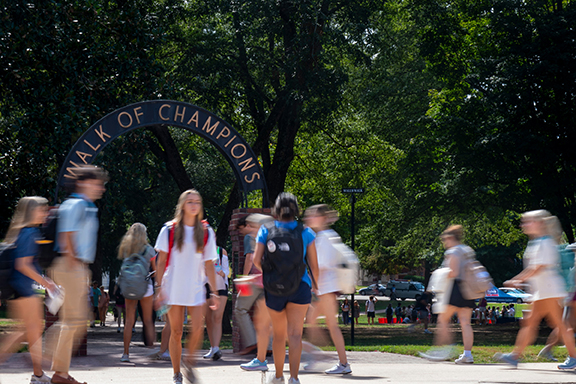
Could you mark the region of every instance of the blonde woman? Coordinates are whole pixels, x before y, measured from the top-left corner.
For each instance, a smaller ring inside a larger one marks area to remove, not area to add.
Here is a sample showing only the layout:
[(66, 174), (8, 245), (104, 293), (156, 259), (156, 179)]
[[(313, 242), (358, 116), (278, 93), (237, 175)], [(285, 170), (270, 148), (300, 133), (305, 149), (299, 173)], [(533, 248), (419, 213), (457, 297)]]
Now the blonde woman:
[[(123, 336), (124, 348), (123, 354), (121, 358), (121, 362), (130, 362), (129, 355), (129, 351), (132, 334), (132, 330), (134, 326), (138, 301), (140, 301), (145, 332), (146, 340), (155, 340), (153, 320), (153, 296), (154, 292), (151, 280), (150, 280), (147, 292), (142, 299), (136, 300), (125, 298), (125, 323)], [(153, 270), (157, 270), (154, 261), (155, 250), (148, 244), (147, 229), (142, 223), (135, 223), (129, 229), (122, 239), (118, 251), (118, 259), (123, 260), (133, 254), (142, 254), (148, 261)]]
[[(167, 313), (171, 328), (169, 348), (174, 373), (173, 384), (181, 384), (184, 376), (190, 382), (195, 382), (195, 376), (192, 367), (194, 354), (203, 335), (202, 324), (204, 304), (207, 300), (204, 285), (204, 275), (208, 278), (210, 290), (209, 297), (211, 310), (218, 310), (220, 297), (216, 293), (216, 275), (213, 260), (218, 258), (214, 231), (202, 221), (203, 217), (202, 196), (195, 190), (187, 190), (180, 195), (173, 220), (165, 225), (160, 232), (155, 247), (158, 252), (157, 295), (158, 307), (160, 303), (171, 306)], [(188, 312), (190, 329), (187, 345), (187, 354), (182, 361), (183, 369), (181, 373), (182, 342), (184, 315), (186, 307)]]
[(44, 222), (47, 215), (47, 200), (41, 197), (24, 197), (19, 200), (16, 210), (5, 239), (6, 243), (16, 245), (13, 252), (14, 264), (14, 270), (10, 277), (10, 284), (15, 292), (13, 299), (9, 301), (9, 309), (14, 318), (20, 320), (19, 329), (7, 337), (0, 345), (0, 355), (3, 360), (20, 345), (21, 340), (26, 336), (32, 360), (33, 372), (30, 383), (50, 383), (50, 378), (42, 371), (42, 357), (43, 305), (41, 298), (34, 290), (32, 284), (35, 282), (53, 291), (57, 288), (51, 280), (42, 276), (37, 260), (38, 252), (38, 246), (37, 241), (42, 237), (38, 227)]
[(528, 211), (522, 215), (521, 222), (522, 231), (528, 236), (530, 240), (524, 254), (524, 269), (521, 273), (504, 283), (504, 285), (512, 287), (519, 287), (527, 282), (530, 286), (533, 300), (529, 317), (523, 321), (522, 326), (517, 336), (514, 350), (508, 354), (499, 353), (495, 354), (494, 359), (517, 367), (521, 355), (526, 347), (534, 341), (541, 320), (546, 317), (552, 329), (557, 328), (565, 343), (569, 356), (564, 363), (558, 365), (558, 369), (565, 370), (576, 370), (576, 353), (574, 335), (572, 329), (567, 328), (562, 319), (562, 301), (566, 295), (565, 287), (559, 272), (559, 257), (556, 240), (552, 237), (558, 225), (558, 219), (545, 210)]
[[(338, 220), (338, 213), (325, 204), (320, 204), (308, 208), (305, 213), (305, 222), (317, 235), (315, 240), (319, 270), (318, 279), (317, 301), (313, 305), (310, 316), (311, 320), (310, 332), (315, 335), (316, 340), (320, 337), (320, 331), (317, 325), (317, 320), (320, 315), (324, 315), (326, 324), (331, 338), (336, 348), (339, 360), (338, 364), (324, 372), (328, 374), (347, 374), (352, 372), (346, 356), (345, 343), (337, 320), (338, 310), (338, 292), (339, 288), (337, 270), (336, 272), (337, 255), (331, 240), (339, 235), (329, 227)], [(353, 313), (357, 321), (356, 314), (360, 311), (356, 301)]]

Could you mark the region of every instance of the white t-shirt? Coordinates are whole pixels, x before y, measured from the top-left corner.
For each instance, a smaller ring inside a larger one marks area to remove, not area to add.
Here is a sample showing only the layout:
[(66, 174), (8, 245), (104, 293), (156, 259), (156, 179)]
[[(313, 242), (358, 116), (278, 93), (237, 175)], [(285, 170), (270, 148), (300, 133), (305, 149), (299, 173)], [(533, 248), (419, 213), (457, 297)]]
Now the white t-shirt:
[(315, 241), (319, 269), (318, 294), (321, 295), (339, 291), (338, 278), (336, 268), (336, 252), (330, 240), (333, 237), (338, 237), (338, 234), (334, 231), (330, 229), (318, 232)]
[(367, 300), (365, 306), (366, 304), (366, 312), (375, 312), (375, 302), (370, 300)]
[(540, 300), (550, 298), (561, 298), (566, 296), (566, 290), (564, 282), (559, 273), (559, 265), (560, 259), (556, 245), (552, 239), (548, 236), (536, 239), (530, 240), (524, 254), (524, 267), (546, 265), (537, 274), (529, 278), (528, 281), (532, 295), (532, 301)]
[[(216, 290), (227, 290), (228, 288), (229, 261), (227, 256), (224, 253), (222, 256), (222, 265), (220, 265), (220, 258), (218, 252), (215, 260), (213, 260), (215, 266), (216, 278)], [(220, 276), (218, 273), (220, 270), (224, 272), (224, 277)]]
[[(213, 260), (218, 257), (216, 249), (215, 235), (212, 228), (208, 228), (208, 240), (203, 253), (196, 253), (196, 244), (193, 237), (193, 227), (184, 226), (184, 243), (180, 251), (174, 243), (170, 257), (169, 265), (167, 267), (162, 280), (162, 290), (168, 301), (167, 305), (192, 306), (198, 306), (204, 304), (206, 300), (204, 284), (206, 274), (204, 262)], [(159, 251), (168, 252), (169, 244), (169, 226), (165, 225), (161, 230), (156, 243), (155, 248)]]

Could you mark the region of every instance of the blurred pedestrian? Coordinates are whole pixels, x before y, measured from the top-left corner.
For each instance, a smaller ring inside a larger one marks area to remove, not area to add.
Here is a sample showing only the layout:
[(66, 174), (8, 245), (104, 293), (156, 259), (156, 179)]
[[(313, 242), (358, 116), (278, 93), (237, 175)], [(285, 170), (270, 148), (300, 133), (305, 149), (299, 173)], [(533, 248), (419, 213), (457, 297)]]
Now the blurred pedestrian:
[(546, 317), (552, 328), (557, 328), (565, 343), (569, 356), (564, 363), (558, 365), (558, 369), (565, 370), (576, 370), (576, 351), (573, 331), (565, 325), (562, 319), (562, 301), (566, 295), (565, 285), (558, 271), (560, 261), (556, 242), (553, 237), (553, 228), (558, 226), (558, 219), (545, 210), (528, 211), (522, 215), (521, 222), (522, 231), (528, 236), (530, 240), (524, 254), (524, 271), (504, 283), (505, 286), (520, 287), (525, 283), (529, 283), (532, 294), (531, 313), (524, 321), (517, 337), (514, 349), (511, 353), (495, 353), (495, 359), (517, 367), (521, 355), (526, 347), (534, 341), (541, 320)]
[(38, 226), (43, 223), (47, 215), (47, 200), (41, 197), (23, 197), (19, 201), (5, 238), (3, 242), (14, 245), (13, 256), (14, 266), (9, 279), (9, 284), (16, 293), (8, 303), (9, 313), (18, 321), (16, 330), (8, 335), (0, 345), (0, 358), (1, 362), (5, 361), (20, 345), (21, 340), (25, 337), (28, 343), (33, 369), (33, 374), (30, 381), (31, 384), (42, 383), (50, 383), (50, 378), (42, 371), (42, 342), (43, 320), (43, 304), (41, 298), (33, 288), (34, 283), (41, 285), (52, 292), (56, 292), (58, 287), (48, 278), (42, 276), (38, 261), (38, 246), (37, 242), (42, 237)]
[(110, 302), (110, 298), (109, 294), (105, 290), (103, 284), (100, 288), (101, 295), (99, 301), (98, 307), (99, 311), (99, 315), (101, 323), (101, 327), (105, 327), (106, 317), (108, 311), (108, 307)]
[(50, 271), (56, 284), (62, 286), (65, 292), (64, 301), (59, 313), (59, 322), (51, 327), (53, 331), (58, 333), (57, 342), (53, 355), (52, 368), (55, 372), (51, 380), (53, 384), (74, 384), (79, 383), (69, 373), (71, 358), (76, 340), (82, 339), (87, 329), (87, 292), (86, 288), (91, 276), (88, 265), (95, 261), (99, 225), (98, 216), (98, 209), (94, 203), (101, 198), (106, 189), (105, 184), (108, 179), (107, 173), (100, 168), (88, 164), (71, 170), (74, 177), (70, 182), (73, 190), (72, 196), (61, 204), (59, 210), (57, 246), (62, 257), (55, 259)]
[(229, 264), (226, 250), (221, 247), (216, 247), (219, 257), (213, 261), (216, 273), (216, 286), (219, 304), (218, 309), (214, 310), (210, 309), (207, 304), (205, 310), (206, 328), (211, 347), (208, 353), (202, 356), (205, 359), (210, 359), (217, 360), (222, 357), (222, 353), (219, 348), (220, 343), (222, 336), (222, 321), (224, 312), (228, 298), (228, 286)]
[(341, 305), (342, 316), (343, 324), (347, 325), (349, 323), (350, 311), (350, 306), (349, 302), (347, 298), (346, 297)]
[[(325, 204), (320, 204), (308, 208), (305, 213), (305, 222), (316, 234), (315, 243), (319, 269), (318, 276), (318, 289), (316, 293), (318, 300), (314, 302), (310, 315), (310, 325), (309, 329), (312, 335), (316, 340), (325, 339), (317, 325), (317, 320), (320, 315), (324, 315), (326, 325), (337, 352), (339, 363), (324, 372), (328, 374), (346, 374), (352, 372), (346, 356), (345, 343), (337, 321), (338, 309), (338, 298), (339, 285), (337, 272), (338, 256), (331, 240), (340, 236), (329, 227), (338, 220), (338, 213)], [(357, 313), (359, 313), (359, 304), (355, 301), (353, 316), (357, 320)]]
[(421, 353), (421, 356), (434, 361), (440, 361), (450, 359), (453, 352), (453, 347), (448, 346), (451, 342), (452, 338), (452, 334), (449, 329), (452, 316), (456, 314), (461, 328), (464, 347), (464, 353), (459, 356), (455, 361), (456, 364), (472, 364), (474, 361), (471, 352), (473, 344), (473, 330), (471, 324), (472, 311), (475, 307), (475, 301), (464, 298), (460, 287), (461, 281), (464, 277), (464, 269), (468, 258), (474, 253), (472, 249), (462, 243), (463, 235), (463, 229), (461, 225), (451, 225), (442, 234), (440, 238), (445, 249), (443, 267), (449, 268), (448, 276), (449, 282), (448, 286), (449, 288), (448, 304), (446, 308), (442, 313), (438, 315), (438, 325), (436, 331), (434, 345), (442, 347), (433, 349), (425, 353)]

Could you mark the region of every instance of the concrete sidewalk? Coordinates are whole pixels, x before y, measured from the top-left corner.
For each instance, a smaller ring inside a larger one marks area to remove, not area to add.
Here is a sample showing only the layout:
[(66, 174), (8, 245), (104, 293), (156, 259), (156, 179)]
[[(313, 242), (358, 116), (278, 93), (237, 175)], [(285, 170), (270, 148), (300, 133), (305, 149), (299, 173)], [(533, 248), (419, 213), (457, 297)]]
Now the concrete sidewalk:
[[(373, 383), (481, 383), (485, 384), (498, 383), (576, 383), (576, 373), (559, 371), (556, 367), (557, 363), (537, 363), (523, 364), (516, 370), (500, 364), (479, 364), (460, 366), (453, 363), (431, 363), (421, 358), (377, 352), (349, 352), (348, 357), (353, 371), (351, 375), (337, 376), (328, 376), (322, 372), (337, 362), (336, 352), (327, 352), (325, 361), (318, 363), (316, 372), (300, 371), (300, 380), (302, 384), (334, 384), (357, 381)], [(130, 354), (131, 363), (120, 363), (122, 351), (122, 333), (116, 333), (116, 327), (89, 328), (88, 343), (88, 356), (73, 358), (71, 373), (77, 380), (93, 384), (121, 383), (126, 384), (172, 384), (172, 371), (170, 362), (150, 360), (145, 357), (154, 351), (144, 347), (141, 341), (132, 342)], [(200, 356), (197, 368), (198, 382), (205, 384), (227, 383), (244, 384), (261, 384), (264, 376), (259, 372), (247, 372), (240, 369), (239, 364), (249, 361), (253, 356), (239, 356), (226, 349), (220, 361), (203, 361)], [(32, 373), (29, 353), (14, 354), (0, 369), (0, 383), (5, 384), (28, 384)], [(270, 376), (274, 368), (272, 358), (269, 359)], [(283, 372), (287, 381), (289, 376), (287, 363)], [(140, 338), (139, 333), (132, 339), (136, 340)], [(160, 323), (157, 330), (161, 330)]]

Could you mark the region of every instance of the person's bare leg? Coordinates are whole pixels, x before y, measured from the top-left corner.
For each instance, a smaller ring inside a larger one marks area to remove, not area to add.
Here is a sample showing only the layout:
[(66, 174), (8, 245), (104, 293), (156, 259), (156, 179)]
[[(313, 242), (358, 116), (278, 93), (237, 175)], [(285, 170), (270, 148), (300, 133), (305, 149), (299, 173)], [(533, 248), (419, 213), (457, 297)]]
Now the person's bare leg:
[(337, 297), (335, 293), (328, 293), (330, 294), (320, 295), (319, 300), (321, 309), (325, 316), (325, 321), (339, 358), (340, 363), (347, 364), (347, 359), (344, 340), (336, 318), (338, 310)]
[(170, 323), (171, 331), (169, 344), (170, 356), (174, 374), (180, 373), (180, 365), (182, 353), (182, 339), (183, 331), (184, 311), (185, 307), (172, 305), (167, 314)]
[(123, 334), (124, 352), (125, 355), (129, 355), (129, 351), (132, 334), (132, 330), (134, 326), (135, 321), (136, 311), (138, 301), (130, 299), (125, 299), (126, 313), (126, 317)]
[(286, 350), (287, 321), (286, 309), (280, 311), (276, 311), (268, 308), (268, 310), (272, 324), (273, 334), (273, 354), (275, 369), (275, 377), (278, 378), (283, 377), (283, 372)]
[(210, 342), (210, 346), (212, 346), (213, 340), (213, 328), (214, 330), (213, 321), (212, 311), (209, 307), (207, 303), (205, 303), (202, 307), (202, 312), (203, 310), (207, 334)]
[(544, 307), (542, 303), (543, 300), (539, 300), (532, 303), (530, 316), (524, 320), (520, 330), (517, 335), (514, 349), (512, 355), (517, 359), (528, 345), (532, 344), (535, 339), (538, 327), (545, 314), (544, 311)]
[(473, 345), (474, 337), (473, 330), (470, 322), (472, 310), (471, 308), (458, 308), (457, 312), (459, 320), (461, 327), (462, 337), (465, 351), (471, 351)]
[(286, 305), (287, 333), (289, 349), (289, 366), (291, 378), (298, 379), (298, 373), (300, 364), (302, 348), (302, 336), (305, 316), (309, 306), (309, 304), (301, 304), (289, 303)]
[(227, 296), (219, 296), (219, 306), (217, 310), (212, 312), (212, 322), (213, 326), (212, 330), (211, 347), (218, 347), (221, 341), (222, 335), (222, 324), (223, 316), (227, 301)]
[(254, 325), (256, 330), (257, 346), (257, 356), (258, 360), (262, 362), (266, 360), (266, 356), (272, 330), (271, 327), (271, 322), (270, 315), (266, 306), (264, 298), (260, 298), (262, 299), (257, 300), (254, 315)]
[[(188, 307), (189, 323), (189, 335), (186, 347), (187, 351), (186, 362), (191, 364), (195, 364), (195, 358), (194, 353), (199, 347), (203, 337), (202, 321), (203, 307), (201, 304), (200, 306)], [(170, 346), (170, 351), (172, 351), (172, 343)]]
[(13, 301), (12, 303), (16, 317), (21, 320), (25, 328), (26, 336), (33, 366), (34, 374), (39, 377), (43, 374), (42, 365), (42, 320), (43, 316), (42, 311), (42, 304), (40, 300), (37, 296), (31, 296), (29, 297), (23, 297)]
[(169, 343), (171, 332), (170, 322), (169, 321), (168, 316), (166, 316), (166, 319), (165, 324), (162, 331), (161, 338), (160, 352), (161, 354), (165, 352), (169, 349)]
[(566, 346), (568, 352), (571, 357), (576, 357), (576, 352), (575, 341), (573, 332), (572, 328), (566, 326), (562, 318), (562, 308), (559, 303), (559, 299), (546, 299), (542, 300), (544, 305), (544, 310), (548, 313), (547, 320), (550, 325), (559, 330), (559, 334), (561, 335)]
[(451, 321), (452, 316), (457, 308), (453, 306), (448, 305), (443, 313), (438, 315), (437, 325), (434, 340), (434, 345), (446, 345), (451, 343), (452, 337), (449, 328)]
[(144, 329), (146, 330), (146, 339), (152, 342), (151, 347), (153, 347), (156, 340), (155, 335), (155, 330), (153, 322), (153, 295), (145, 297), (140, 300), (142, 311)]

